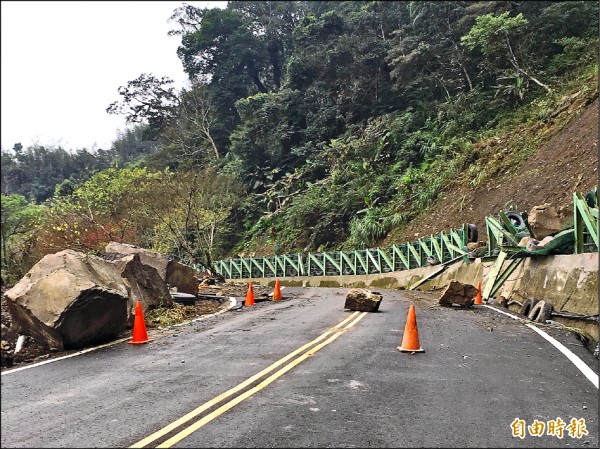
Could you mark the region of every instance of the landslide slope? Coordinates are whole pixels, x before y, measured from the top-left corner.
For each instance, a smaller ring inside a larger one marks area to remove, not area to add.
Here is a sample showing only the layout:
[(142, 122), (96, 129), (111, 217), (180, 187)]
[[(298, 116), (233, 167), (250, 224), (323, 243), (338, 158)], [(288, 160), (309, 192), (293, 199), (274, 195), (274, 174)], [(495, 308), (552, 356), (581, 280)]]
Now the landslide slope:
[[(441, 194), (436, 202), (401, 229), (394, 230), (376, 246), (382, 246), (413, 241), (417, 238), (459, 227), (464, 223), (473, 223), (477, 225), (480, 241), (485, 240), (485, 215), (497, 215), (499, 210), (516, 210), (527, 213), (534, 206), (550, 202), (557, 210), (564, 224), (573, 217), (573, 192), (578, 191), (585, 193), (591, 188), (598, 185), (598, 92), (587, 97), (578, 92), (565, 98), (563, 107), (552, 113), (552, 123), (543, 120), (514, 129), (511, 133), (492, 137), (476, 145), (475, 149), (479, 154), (482, 171), (493, 169), (494, 173), (478, 184), (476, 176), (465, 174), (446, 191)], [(510, 149), (511, 143), (522, 133), (531, 135), (532, 131), (541, 134), (543, 143), (528, 156)]]

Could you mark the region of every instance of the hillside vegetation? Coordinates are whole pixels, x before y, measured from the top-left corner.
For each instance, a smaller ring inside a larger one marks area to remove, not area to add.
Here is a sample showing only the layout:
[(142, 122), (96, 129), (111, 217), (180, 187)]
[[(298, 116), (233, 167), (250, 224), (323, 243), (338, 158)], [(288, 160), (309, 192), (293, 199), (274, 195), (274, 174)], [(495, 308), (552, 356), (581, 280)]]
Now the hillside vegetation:
[(133, 127), (108, 150), (94, 153), (84, 149), (73, 152), (40, 146), (2, 151), (2, 279), (12, 282), (45, 254), (69, 247), (88, 252), (102, 251), (108, 241), (122, 241), (161, 251), (210, 271), (214, 259), (252, 253), (263, 254), (371, 247), (409, 240), (468, 222), (483, 228), (484, 216), (512, 206), (525, 211), (534, 205), (552, 201), (567, 218), (571, 193), (597, 185), (598, 1), (507, 2), (503, 1), (335, 2), (307, 2), (231, 1), (225, 9), (199, 9), (185, 4), (175, 9), (171, 20), (179, 27), (170, 33), (182, 41), (177, 53), (192, 84), (178, 93), (168, 78), (145, 73), (118, 89), (120, 98), (107, 106), (107, 113), (123, 114)]

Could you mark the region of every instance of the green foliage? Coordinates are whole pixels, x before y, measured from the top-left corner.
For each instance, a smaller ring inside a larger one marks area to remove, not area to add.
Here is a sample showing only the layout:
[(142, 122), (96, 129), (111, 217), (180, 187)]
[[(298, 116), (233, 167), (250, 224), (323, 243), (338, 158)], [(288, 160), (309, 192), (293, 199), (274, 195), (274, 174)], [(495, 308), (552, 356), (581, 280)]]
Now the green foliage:
[[(529, 21), (520, 13), (511, 18), (508, 11), (497, 15), (489, 13), (476, 18), (476, 22), (467, 34), (461, 37), (462, 44), (471, 50), (479, 47), (491, 66), (489, 71), (501, 84), (492, 87), (499, 91), (522, 100), (524, 96), (525, 78), (552, 93), (552, 90), (545, 84), (536, 78), (532, 69), (525, 70), (523, 59), (533, 61), (537, 59), (534, 54), (530, 58), (517, 56), (521, 54), (528, 54), (527, 50), (534, 50), (530, 48), (521, 49), (527, 45), (522, 43), (524, 31)], [(508, 84), (502, 84), (503, 80), (508, 80)]]
[(390, 74), (398, 91), (404, 91), (404, 96), (415, 106), (450, 98), (454, 95), (471, 90), (473, 86), (474, 71), (468, 63), (460, 43), (460, 36), (464, 32), (466, 9), (466, 3), (453, 1), (439, 2), (407, 2), (400, 19), (402, 23), (392, 33), (393, 38), (387, 57), (391, 70)]
[(156, 138), (176, 117), (180, 99), (172, 85), (174, 81), (167, 77), (158, 78), (151, 74), (142, 73), (138, 78), (127, 82), (127, 86), (121, 86), (118, 90), (123, 99), (119, 102), (112, 102), (105, 111), (110, 114), (121, 114), (125, 116), (127, 123), (147, 123), (147, 137)]
[(132, 128), (118, 134), (110, 149), (100, 149), (90, 150), (86, 149), (68, 150), (61, 147), (37, 145), (26, 148), (16, 143), (12, 150), (7, 151), (3, 149), (1, 153), (1, 160), (2, 192), (7, 193), (16, 193), (33, 200), (39, 204), (51, 198), (55, 192), (56, 187), (63, 183), (72, 185), (85, 181), (96, 171), (104, 170), (116, 164), (122, 165), (139, 161), (155, 151), (156, 143), (142, 139), (147, 129), (142, 125), (137, 125)]
[(549, 2), (540, 12), (536, 17), (532, 16), (532, 21), (535, 20), (535, 33), (547, 37), (547, 42), (551, 44), (562, 38), (575, 37), (584, 40), (597, 38), (599, 29), (599, 6), (596, 1), (567, 1)]
[(483, 15), (476, 18), (476, 22), (469, 32), (461, 38), (461, 42), (469, 49), (480, 47), (484, 55), (490, 56), (505, 49), (507, 38), (520, 32), (528, 22), (521, 13), (514, 17), (510, 17), (508, 11), (498, 15), (490, 14)]
[(599, 41), (597, 37), (586, 38), (572, 37), (564, 37), (555, 42), (562, 47), (562, 52), (555, 55), (549, 63), (548, 71), (556, 75), (560, 75), (568, 72), (583, 66), (589, 66), (590, 64), (597, 63), (598, 53), (597, 55)]
[[(157, 145), (154, 141), (146, 140), (144, 137), (148, 135), (147, 125), (137, 124), (123, 131), (119, 131), (117, 135), (117, 139), (113, 142), (110, 151), (111, 159), (115, 161), (120, 165), (124, 165), (130, 163), (138, 162), (146, 156), (155, 152)], [(108, 168), (106, 167), (98, 167), (101, 168)]]
[(231, 152), (240, 157), (247, 172), (251, 173), (260, 168), (270, 168), (277, 167), (282, 168), (291, 167), (298, 162), (291, 153), (291, 149), (299, 143), (302, 135), (303, 117), (298, 107), (301, 103), (300, 92), (287, 89), (272, 93), (260, 93), (240, 100), (235, 104), (242, 119), (242, 123), (231, 136)]
[(152, 224), (152, 233), (149, 239), (154, 250), (169, 254), (188, 264), (199, 264), (212, 271), (213, 251), (220, 237), (228, 227), (228, 220), (231, 214), (240, 203), (243, 188), (235, 177), (219, 173), (212, 167), (196, 172), (162, 173), (159, 179), (159, 186), (155, 183), (147, 184), (141, 190), (144, 196), (143, 205)]
[(0, 220), (1, 226), (0, 230), (1, 242), (0, 248), (1, 252), (1, 277), (3, 281), (10, 285), (22, 277), (29, 268), (29, 261), (28, 252), (36, 236), (36, 230), (42, 219), (45, 207), (36, 205), (26, 200), (23, 196), (15, 194), (1, 195), (1, 215)]
[(157, 179), (157, 175), (150, 173), (144, 168), (118, 168), (114, 167), (96, 173), (88, 180), (76, 186), (70, 194), (55, 197), (49, 202), (44, 224), (40, 234), (40, 244), (43, 252), (57, 251), (69, 248), (87, 252), (104, 250), (105, 245), (111, 241), (122, 241), (130, 243), (139, 243), (143, 230), (147, 224), (144, 213), (140, 206), (140, 191), (146, 183)]
[(141, 245), (173, 256), (187, 263), (197, 263), (208, 269), (212, 269), (212, 253), (222, 235), (228, 228), (227, 222), (242, 198), (243, 188), (234, 176), (217, 172), (214, 168), (175, 173), (168, 170), (161, 172), (149, 171), (145, 168), (126, 167), (121, 169), (113, 168), (98, 172), (87, 181), (75, 187), (70, 195), (55, 196), (49, 204), (44, 224), (39, 234), (41, 251), (48, 252), (69, 248), (88, 252), (103, 251), (107, 243), (115, 241)]
[(387, 231), (377, 217), (372, 214), (369, 214), (361, 218), (356, 218), (351, 221), (350, 226), (350, 235), (349, 242), (351, 246), (360, 249), (366, 248), (372, 246), (377, 241), (384, 237)]

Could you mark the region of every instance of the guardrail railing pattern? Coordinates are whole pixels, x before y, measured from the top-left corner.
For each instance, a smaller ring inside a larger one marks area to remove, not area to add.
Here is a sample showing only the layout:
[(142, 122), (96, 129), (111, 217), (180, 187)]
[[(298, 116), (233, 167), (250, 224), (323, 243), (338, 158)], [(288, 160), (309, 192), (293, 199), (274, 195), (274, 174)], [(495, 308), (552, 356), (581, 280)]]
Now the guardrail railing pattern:
[(318, 253), (273, 255), (268, 257), (254, 257), (220, 260), (215, 263), (215, 270), (226, 279), (260, 278), (298, 276), (361, 275), (406, 270), (446, 262), (467, 254), (468, 225), (464, 224), (461, 228), (455, 229), (408, 243), (396, 245), (386, 248), (376, 248), (348, 251), (335, 251)]
[[(445, 263), (460, 257), (466, 257), (469, 252), (467, 245), (469, 238), (469, 225), (465, 224), (460, 228), (419, 239), (413, 242), (396, 245), (386, 248), (374, 248), (359, 250), (300, 254), (302, 253), (220, 260), (215, 263), (215, 270), (226, 279), (259, 278), (305, 276), (360, 275), (407, 270), (425, 266)], [(591, 206), (581, 193), (574, 192), (574, 215), (575, 253), (598, 252), (599, 243), (598, 238), (599, 220), (597, 190), (594, 190), (596, 208)], [(487, 252), (488, 256), (497, 256), (503, 244), (517, 245), (518, 230), (511, 223), (506, 212), (500, 211), (498, 220), (489, 216), (485, 218), (486, 230), (488, 239)]]

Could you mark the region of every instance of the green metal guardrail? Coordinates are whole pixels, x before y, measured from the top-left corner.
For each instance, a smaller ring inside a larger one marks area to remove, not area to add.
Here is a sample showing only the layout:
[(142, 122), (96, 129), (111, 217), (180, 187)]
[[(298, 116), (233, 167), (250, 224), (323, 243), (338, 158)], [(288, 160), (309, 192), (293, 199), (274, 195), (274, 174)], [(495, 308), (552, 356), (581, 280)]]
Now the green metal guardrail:
[(440, 264), (467, 254), (468, 225), (464, 224), (461, 228), (455, 229), (415, 241), (385, 248), (375, 248), (360, 250), (301, 254), (297, 253), (255, 258), (244, 258), (220, 260), (215, 263), (215, 270), (225, 278), (230, 279), (301, 276), (348, 275), (359, 275), (399, 271), (431, 265), (430, 259), (436, 259)]
[[(225, 278), (230, 279), (300, 276), (361, 275), (406, 270), (431, 265), (430, 259), (435, 259), (442, 264), (461, 256), (467, 257), (468, 252), (467, 245), (469, 233), (468, 225), (464, 224), (461, 228), (455, 229), (411, 242), (388, 247), (349, 251), (338, 251), (318, 253), (273, 255), (269, 257), (228, 259), (217, 261), (215, 265), (216, 271)], [(599, 223), (597, 189), (592, 194), (595, 207), (590, 206), (589, 191), (585, 199), (580, 192), (574, 193), (574, 213), (575, 253), (590, 252), (598, 252), (598, 233)], [(498, 219), (488, 216), (485, 220), (488, 241), (487, 256), (498, 256), (503, 246), (517, 246), (521, 237), (526, 234), (531, 235), (531, 231), (525, 217), (525, 227), (519, 228), (515, 227), (505, 212), (499, 211)]]
[(597, 188), (587, 194), (591, 194), (590, 201), (597, 207), (591, 207), (580, 192), (575, 192), (573, 196), (574, 200), (574, 219), (575, 241), (575, 254), (587, 252), (598, 252), (599, 245), (598, 236), (599, 221), (598, 206)]
[(515, 226), (511, 221), (508, 215), (515, 212), (505, 212), (501, 210), (498, 214), (498, 220), (490, 216), (485, 217), (486, 230), (488, 238), (488, 256), (497, 255), (501, 247), (507, 245), (517, 247), (521, 238), (527, 236), (532, 236), (533, 234), (527, 222), (527, 214), (521, 214), (525, 224), (520, 227)]

